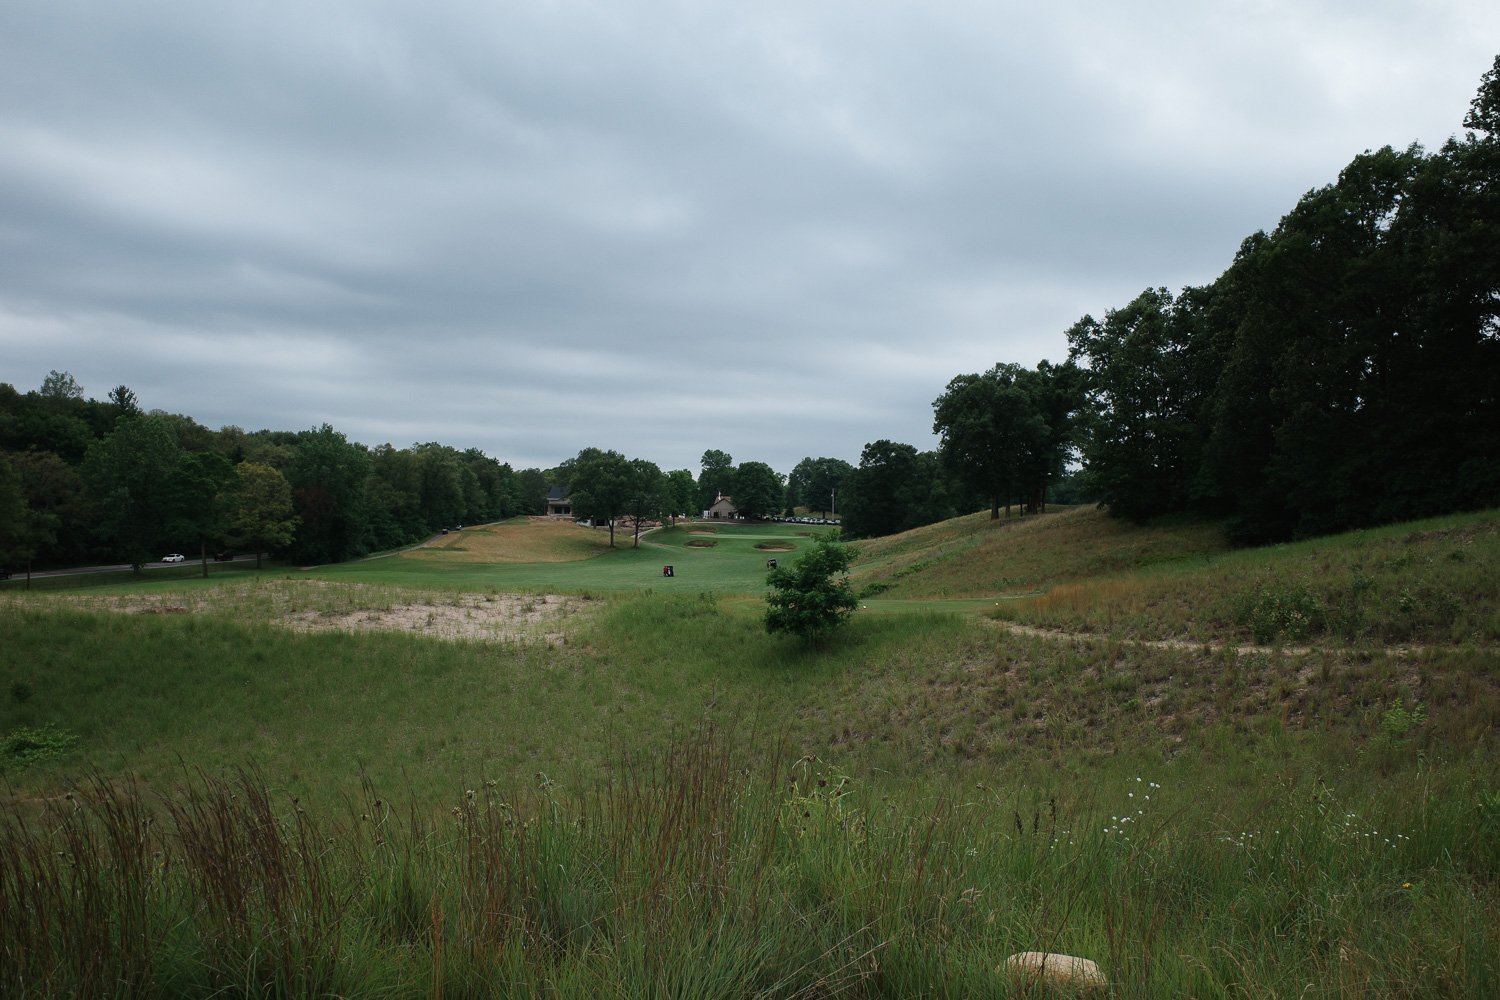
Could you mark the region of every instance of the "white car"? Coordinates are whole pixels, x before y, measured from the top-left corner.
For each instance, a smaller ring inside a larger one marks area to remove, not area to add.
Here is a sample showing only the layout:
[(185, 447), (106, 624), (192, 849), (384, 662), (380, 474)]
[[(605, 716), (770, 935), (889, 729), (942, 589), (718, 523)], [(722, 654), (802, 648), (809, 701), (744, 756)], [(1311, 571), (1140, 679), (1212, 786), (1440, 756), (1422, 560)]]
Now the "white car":
[(161, 561), (164, 563), (178, 563), (185, 562), (186, 558), (183, 554), (177, 553), (173, 553), (163, 557)]

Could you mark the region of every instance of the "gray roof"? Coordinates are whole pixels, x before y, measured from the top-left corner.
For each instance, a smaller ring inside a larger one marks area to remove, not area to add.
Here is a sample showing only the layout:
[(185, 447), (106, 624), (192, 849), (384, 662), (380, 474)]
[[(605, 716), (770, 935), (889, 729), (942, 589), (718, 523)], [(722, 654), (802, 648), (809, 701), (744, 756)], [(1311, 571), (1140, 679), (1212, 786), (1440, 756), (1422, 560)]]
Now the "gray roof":
[(568, 489), (560, 486), (553, 486), (550, 489), (547, 499), (549, 502), (563, 500), (567, 499), (568, 493)]

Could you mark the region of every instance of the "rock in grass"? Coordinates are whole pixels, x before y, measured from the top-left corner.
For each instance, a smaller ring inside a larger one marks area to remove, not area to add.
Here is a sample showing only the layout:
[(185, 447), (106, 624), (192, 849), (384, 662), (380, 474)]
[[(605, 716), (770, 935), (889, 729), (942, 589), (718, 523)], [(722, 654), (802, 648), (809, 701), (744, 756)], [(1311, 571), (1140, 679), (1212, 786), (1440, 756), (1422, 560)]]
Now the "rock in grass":
[(1012, 977), (1023, 978), (1031, 982), (1044, 981), (1056, 986), (1072, 987), (1082, 990), (1102, 989), (1107, 985), (1107, 981), (1095, 962), (1084, 958), (1054, 953), (1032, 952), (1023, 952), (1009, 956), (1001, 968)]

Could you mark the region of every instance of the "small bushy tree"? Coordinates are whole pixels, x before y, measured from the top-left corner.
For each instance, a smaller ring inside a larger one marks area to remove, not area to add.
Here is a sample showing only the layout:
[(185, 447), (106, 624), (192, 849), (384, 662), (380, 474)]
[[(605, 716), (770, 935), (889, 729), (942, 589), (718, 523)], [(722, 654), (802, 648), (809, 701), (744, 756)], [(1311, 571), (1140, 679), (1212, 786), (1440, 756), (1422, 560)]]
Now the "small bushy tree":
[(766, 581), (773, 591), (768, 595), (764, 622), (768, 633), (785, 632), (815, 641), (823, 639), (834, 629), (845, 622), (857, 606), (857, 598), (845, 574), (854, 557), (854, 551), (831, 534), (816, 537), (812, 550), (806, 552), (792, 567), (778, 567), (768, 574)]

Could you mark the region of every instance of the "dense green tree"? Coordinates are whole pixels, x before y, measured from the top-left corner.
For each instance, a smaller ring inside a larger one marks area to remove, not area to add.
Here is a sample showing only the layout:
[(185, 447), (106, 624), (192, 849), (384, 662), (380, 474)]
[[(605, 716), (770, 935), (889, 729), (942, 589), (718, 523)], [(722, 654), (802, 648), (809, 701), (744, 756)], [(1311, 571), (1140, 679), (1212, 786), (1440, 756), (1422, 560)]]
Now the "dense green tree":
[(19, 476), (29, 509), (43, 516), (41, 523), (43, 528), (32, 556), (45, 563), (79, 564), (87, 561), (91, 531), (98, 514), (89, 501), (77, 470), (54, 453), (43, 451), (27, 451), (8, 455), (11, 465)]
[(623, 455), (614, 451), (605, 451), (595, 448), (586, 448), (579, 452), (573, 463), (570, 491), (575, 515), (596, 521), (603, 520), (609, 522), (610, 546), (614, 546), (614, 521), (629, 509), (630, 502), (638, 492), (637, 471)]
[(966, 487), (985, 496), (991, 504), (991, 519), (998, 518), (1002, 502), (1009, 517), (1011, 502), (1025, 482), (1037, 455), (1045, 453), (1051, 435), (1046, 419), (1020, 365), (999, 364), (985, 373), (957, 376), (949, 383), (943, 395), (934, 401), (934, 432), (941, 436), (941, 452), (946, 464)]
[(914, 446), (883, 440), (866, 445), (862, 452), (860, 464), (848, 477), (841, 521), (843, 534), (853, 538), (878, 537), (954, 517), (953, 497), (944, 466), (937, 452), (918, 452)]
[(77, 398), (65, 396), (47, 397), (36, 391), (21, 394), (8, 384), (0, 384), (0, 449), (21, 452), (35, 450), (55, 453), (72, 465), (77, 466), (92, 443), (113, 429), (114, 417), (102, 412), (104, 407)]
[(138, 574), (162, 542), (169, 508), (168, 481), (178, 462), (179, 450), (169, 425), (158, 417), (122, 417), (113, 432), (89, 447), (80, 473), (100, 513), (98, 529), (116, 554), (127, 560)]
[[(1471, 101), (1470, 108), (1463, 121), (1463, 127), (1479, 133), (1485, 138), (1480, 141), (1500, 142), (1500, 55), (1497, 55), (1490, 69), (1482, 75), (1479, 90)], [(1474, 141), (1471, 131), (1470, 142)]]
[(516, 495), (516, 480), (514, 471), (510, 466), (486, 455), (477, 448), (469, 448), (460, 455), (473, 476), (476, 491), (470, 494), (470, 513), (466, 519), (475, 523), (506, 519), (522, 512), (520, 500)]
[(476, 490), (478, 485), (471, 471), (461, 464), (457, 453), (451, 448), (434, 442), (415, 446), (411, 449), (419, 459), (420, 484), (419, 493), (420, 514), (425, 524), (431, 531), (473, 520), (468, 515), (469, 499), (469, 479)]
[(551, 483), (543, 470), (531, 468), (521, 470), (516, 473), (517, 487), (517, 498), (522, 508), (516, 513), (530, 515), (541, 515), (546, 513), (547, 506), (546, 499), (552, 485), (571, 485), (566, 483)]
[(1493, 192), (1500, 188), (1500, 158), (1484, 155), (1484, 142), (1450, 143), (1439, 157), (1387, 148), (1355, 158), (1334, 184), (1307, 194), (1273, 232), (1248, 239), (1219, 285), (1233, 305), (1233, 338), (1216, 392), (1216, 412), (1206, 456), (1206, 479), (1233, 504), (1235, 533), (1245, 541), (1265, 541), (1422, 516), (1457, 506), (1478, 506), (1500, 501), (1500, 353), (1493, 323), (1500, 290), (1500, 217)]
[(664, 500), (666, 479), (654, 463), (638, 458), (630, 460), (631, 478), (631, 490), (626, 502), (625, 512), (632, 526), (634, 540), (633, 547), (638, 547), (641, 530), (644, 523), (660, 518)]
[(719, 495), (732, 495), (734, 470), (733, 459), (729, 454), (721, 450), (709, 449), (704, 452), (700, 459), (699, 492), (699, 510), (705, 510), (711, 507)]
[(154, 408), (149, 414), (162, 420), (171, 427), (180, 448), (185, 451), (199, 453), (216, 450), (216, 433), (190, 417), (182, 414), (175, 414)]
[(1085, 376), (1071, 361), (1058, 366), (1044, 360), (1033, 370), (1023, 370), (1018, 377), (1019, 385), (1029, 394), (1034, 411), (1042, 420), (1037, 432), (1027, 437), (1019, 468), (1023, 502), (1031, 513), (1044, 511), (1051, 488), (1065, 477), (1069, 459), (1074, 455), (1078, 429), (1077, 415), (1085, 406)]
[(736, 508), (740, 515), (747, 518), (759, 518), (776, 514), (783, 509), (784, 493), (782, 477), (765, 463), (751, 461), (742, 463), (734, 471), (731, 494)]
[(690, 470), (683, 469), (667, 472), (663, 501), (668, 516), (674, 526), (676, 517), (680, 515), (691, 516), (694, 512), (694, 506), (698, 499), (698, 486)]
[(22, 477), (6, 454), (0, 452), (0, 567), (8, 571), (23, 564), (26, 569), (26, 588), (30, 589), (32, 561), (43, 549), (54, 541), (59, 519), (50, 513), (34, 509), (28, 502)]
[(295, 454), (284, 475), (291, 485), (300, 525), (291, 545), (291, 556), (303, 564), (335, 562), (362, 555), (369, 551), (373, 536), (367, 482), (371, 467), (370, 453), (361, 445), (349, 442), (344, 434), (325, 424), (318, 429), (302, 432), (298, 437)]
[(424, 520), (421, 501), (422, 487), (422, 458), (409, 449), (398, 449), (387, 442), (370, 450), (370, 470), (365, 489), (375, 548), (387, 549), (423, 539), (432, 532), (432, 527)]
[(822, 457), (818, 458), (806, 457), (796, 465), (788, 477), (787, 498), (786, 504), (788, 508), (803, 506), (812, 511), (831, 513), (836, 509), (837, 498), (853, 470), (853, 466), (841, 459)]
[(1136, 521), (1190, 505), (1214, 404), (1214, 393), (1223, 358), (1216, 338), (1204, 328), (1203, 315), (1214, 295), (1213, 289), (1188, 289), (1176, 300), (1165, 288), (1146, 290), (1125, 308), (1109, 311), (1102, 323), (1087, 315), (1068, 331), (1071, 358), (1086, 361), (1084, 380), (1087, 402), (1083, 441), (1083, 456), (1102, 501), (1115, 513)]
[(847, 570), (855, 554), (851, 548), (838, 542), (833, 535), (821, 535), (814, 539), (813, 545), (791, 566), (779, 566), (768, 574), (766, 581), (771, 588), (763, 621), (768, 633), (784, 632), (815, 641), (823, 640), (833, 629), (846, 622), (857, 606), (857, 597), (848, 582)]
[(233, 545), (251, 545), (256, 552), (257, 570), (263, 569), (263, 553), (281, 548), (293, 541), (299, 518), (295, 513), (291, 486), (280, 472), (271, 466), (259, 463), (243, 463), (236, 467), (234, 479), (227, 485), (225, 498), (228, 510), (227, 536)]
[(234, 476), (234, 468), (226, 458), (210, 452), (195, 454), (183, 454), (169, 475), (166, 486), (167, 519), (164, 530), (169, 537), (194, 539), (198, 544), (203, 577), (208, 577), (207, 543), (210, 538), (222, 537), (227, 523), (228, 508), (222, 494)]

